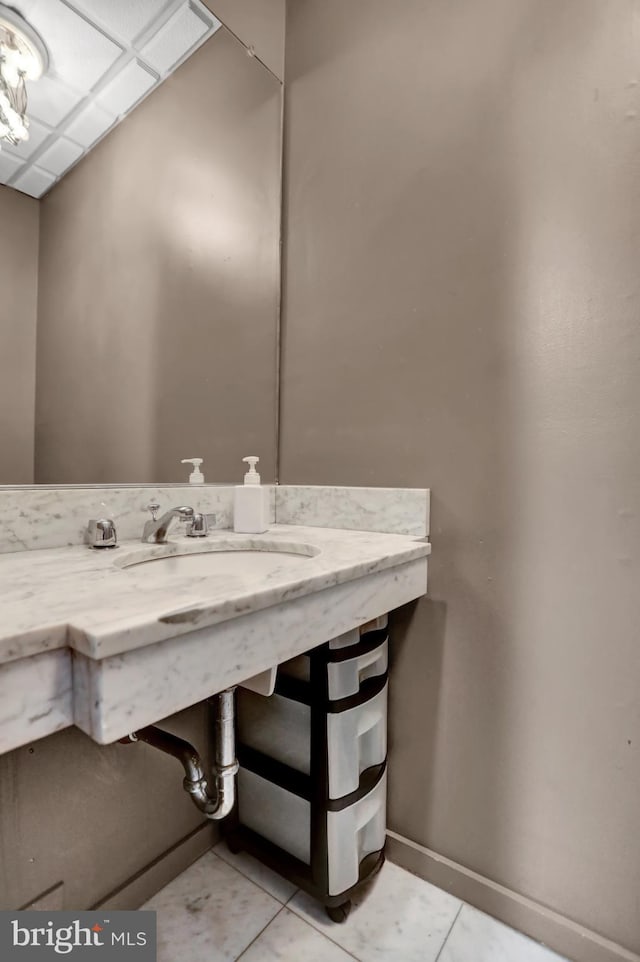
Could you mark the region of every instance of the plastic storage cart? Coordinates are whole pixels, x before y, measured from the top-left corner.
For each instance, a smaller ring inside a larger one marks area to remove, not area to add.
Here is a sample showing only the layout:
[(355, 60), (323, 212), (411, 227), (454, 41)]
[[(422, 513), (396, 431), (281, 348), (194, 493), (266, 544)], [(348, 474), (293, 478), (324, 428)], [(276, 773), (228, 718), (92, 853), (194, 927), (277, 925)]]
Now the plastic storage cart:
[(322, 902), (333, 921), (345, 921), (353, 892), (379, 870), (384, 860), (386, 813), (387, 698), (388, 643), (387, 616), (370, 626), (350, 632), (280, 666), (274, 695), (267, 697), (238, 689), (238, 803), (224, 834), (231, 850), (246, 850)]

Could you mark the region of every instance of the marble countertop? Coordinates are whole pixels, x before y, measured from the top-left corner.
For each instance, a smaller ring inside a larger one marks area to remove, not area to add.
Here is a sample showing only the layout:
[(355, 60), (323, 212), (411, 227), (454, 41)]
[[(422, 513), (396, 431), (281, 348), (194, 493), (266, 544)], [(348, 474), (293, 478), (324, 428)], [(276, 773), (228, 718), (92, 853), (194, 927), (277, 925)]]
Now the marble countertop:
[[(0, 596), (3, 604), (0, 625), (0, 664), (68, 646), (96, 661), (292, 600), (427, 556), (431, 545), (406, 535), (276, 524), (263, 535), (239, 535), (224, 529), (210, 533), (206, 543), (233, 548), (234, 542), (277, 542), (297, 546), (311, 545), (318, 553), (293, 568), (286, 564), (260, 579), (242, 574), (181, 576), (168, 581), (165, 574), (149, 575), (155, 565), (123, 568), (127, 555), (144, 547), (138, 542), (125, 542), (116, 550), (97, 551), (77, 546), (19, 552), (0, 555)], [(170, 534), (171, 551), (179, 555), (194, 548), (194, 540)]]

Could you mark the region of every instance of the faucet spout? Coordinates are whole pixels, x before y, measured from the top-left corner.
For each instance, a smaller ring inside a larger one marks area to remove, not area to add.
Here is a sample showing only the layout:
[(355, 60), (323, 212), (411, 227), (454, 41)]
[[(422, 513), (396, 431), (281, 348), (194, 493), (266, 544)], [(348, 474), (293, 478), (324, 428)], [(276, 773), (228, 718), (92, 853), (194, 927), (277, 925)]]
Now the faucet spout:
[(174, 518), (185, 521), (193, 519), (194, 515), (194, 509), (189, 506), (179, 506), (169, 510), (159, 519), (154, 518), (145, 523), (141, 542), (148, 543), (163, 544), (167, 542), (167, 535), (169, 527)]

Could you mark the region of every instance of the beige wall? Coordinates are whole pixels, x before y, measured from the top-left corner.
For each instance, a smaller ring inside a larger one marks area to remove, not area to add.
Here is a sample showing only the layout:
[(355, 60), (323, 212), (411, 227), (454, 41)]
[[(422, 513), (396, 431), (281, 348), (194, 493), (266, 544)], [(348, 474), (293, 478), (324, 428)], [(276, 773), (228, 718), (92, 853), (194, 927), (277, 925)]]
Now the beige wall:
[(484, 0), (405, 0), (397, 6), (381, 0), (294, 0), (287, 9), (286, 244), (281, 473), (283, 482), (432, 486), (433, 558), (429, 600), (403, 618), (396, 633), (392, 679), (390, 828), (634, 951), (640, 953), (640, 672), (638, 567), (640, 559), (640, 350), (638, 240), (640, 229), (640, 50), (636, 26), (640, 3), (615, 0)]
[(205, 5), (248, 47), (254, 48), (255, 54), (280, 80), (284, 80), (285, 38), (285, 10), (286, 0), (205, 0)]
[(36, 480), (41, 483), (161, 482), (188, 479), (180, 458), (202, 456), (207, 479), (225, 482), (241, 476), (243, 455), (255, 453), (261, 456), (261, 472), (266, 481), (275, 476), (276, 363), (279, 286), (281, 84), (224, 27), (109, 135), (41, 201), (41, 217), (36, 425)]
[(36, 200), (0, 185), (0, 483), (20, 484), (33, 482), (34, 460), (34, 430), (38, 239), (39, 212)]
[[(182, 788), (183, 771), (177, 761), (143, 745), (100, 747), (74, 727), (0, 757), (0, 909), (18, 909), (61, 883), (62, 888), (49, 903), (50, 907), (84, 910), (103, 900), (149, 869), (149, 874), (119, 902), (109, 901), (113, 907), (134, 908), (167, 880), (158, 881), (160, 866), (153, 870), (153, 863), (205, 822)], [(160, 724), (195, 744), (204, 756), (209, 742), (209, 725), (206, 705), (199, 705)], [(192, 843), (174, 853), (173, 875), (195, 857)], [(202, 852), (214, 837), (210, 825), (196, 841)]]

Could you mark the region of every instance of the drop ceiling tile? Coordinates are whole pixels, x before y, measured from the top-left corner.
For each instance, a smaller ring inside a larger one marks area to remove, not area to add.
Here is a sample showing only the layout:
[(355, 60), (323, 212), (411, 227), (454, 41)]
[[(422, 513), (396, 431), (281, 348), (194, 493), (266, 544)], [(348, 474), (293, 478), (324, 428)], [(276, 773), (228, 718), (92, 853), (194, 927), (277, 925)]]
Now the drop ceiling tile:
[(94, 103), (89, 103), (71, 122), (65, 129), (65, 134), (86, 148), (90, 146), (110, 128), (115, 121), (115, 117), (103, 110)]
[(212, 25), (211, 17), (205, 20), (203, 15), (198, 8), (194, 8), (192, 4), (186, 3), (178, 9), (175, 13), (141, 50), (142, 55), (148, 63), (162, 75), (172, 68), (177, 61), (181, 60), (202, 37), (208, 32)]
[(88, 18), (101, 24), (108, 32), (112, 32), (129, 44), (152, 23), (169, 7), (174, 4), (175, 0), (70, 0), (72, 6), (84, 13)]
[(72, 91), (60, 80), (50, 75), (45, 75), (38, 82), (27, 82), (28, 106), (28, 116), (36, 118), (51, 126), (56, 126), (83, 100), (83, 94)]
[(11, 156), (5, 148), (0, 149), (0, 183), (6, 183), (16, 172), (21, 167), (24, 162), (22, 159)]
[(11, 152), (24, 160), (29, 159), (41, 146), (50, 134), (50, 131), (36, 120), (30, 118), (29, 127), (29, 139), (16, 146), (11, 146)]
[(156, 84), (157, 78), (141, 63), (137, 60), (133, 60), (102, 90), (96, 99), (102, 107), (112, 114), (118, 116), (131, 109), (140, 98), (152, 87)]
[(56, 180), (56, 176), (33, 166), (19, 176), (12, 186), (34, 197), (38, 198), (46, 192)]
[(43, 169), (57, 176), (59, 176), (67, 170), (84, 152), (83, 148), (69, 140), (60, 137), (42, 154), (38, 158), (37, 164)]
[(0, 183), (13, 179), (16, 187), (36, 197), (40, 196), (97, 141), (165, 77), (212, 33), (220, 27), (220, 21), (198, 0), (17, 0), (20, 11), (42, 36), (50, 55), (50, 70), (38, 83), (29, 85), (30, 140), (0, 153)]
[(28, 14), (29, 22), (41, 35), (49, 51), (50, 67), (62, 80), (82, 91), (89, 91), (114, 63), (122, 53), (122, 47), (90, 23), (60, 0), (37, 0)]

